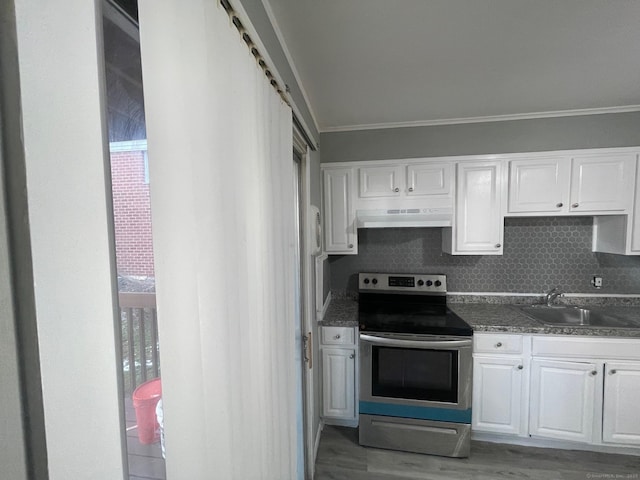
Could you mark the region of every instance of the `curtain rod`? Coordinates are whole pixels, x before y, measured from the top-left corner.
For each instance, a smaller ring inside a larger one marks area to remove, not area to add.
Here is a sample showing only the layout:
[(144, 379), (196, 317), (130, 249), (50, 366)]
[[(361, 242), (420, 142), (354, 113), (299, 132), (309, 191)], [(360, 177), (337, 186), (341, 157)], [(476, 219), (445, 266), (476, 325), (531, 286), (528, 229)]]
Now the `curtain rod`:
[(292, 110), (292, 119), (294, 124), (300, 131), (304, 139), (312, 150), (317, 150), (317, 146), (308, 133), (303, 124), (297, 116), (287, 95), (290, 91), (289, 86), (284, 83), (284, 88), (281, 87), (258, 48), (247, 32), (240, 19), (228, 0), (219, 0), (219, 2), (229, 16), (231, 20), (250, 50), (254, 57), (273, 87), (282, 99)]

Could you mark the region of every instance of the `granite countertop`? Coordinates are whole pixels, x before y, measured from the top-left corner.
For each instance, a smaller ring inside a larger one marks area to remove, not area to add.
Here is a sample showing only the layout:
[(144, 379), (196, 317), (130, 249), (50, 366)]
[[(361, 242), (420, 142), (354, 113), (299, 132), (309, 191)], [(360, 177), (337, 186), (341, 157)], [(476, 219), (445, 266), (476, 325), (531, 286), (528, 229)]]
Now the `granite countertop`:
[[(532, 334), (571, 335), (613, 337), (640, 338), (640, 328), (599, 328), (556, 326), (548, 326), (526, 315), (510, 304), (487, 303), (478, 298), (473, 299), (478, 303), (448, 303), (449, 308), (472, 326), (475, 332), (500, 332)], [(329, 326), (358, 327), (358, 304), (356, 300), (348, 298), (335, 298), (330, 304), (323, 320), (319, 322), (319, 326)], [(627, 318), (635, 319), (640, 323), (640, 306), (636, 305), (629, 306), (612, 305), (608, 306), (589, 306), (593, 309), (605, 310)], [(495, 299), (488, 299), (490, 303)]]
[[(449, 303), (449, 308), (472, 326), (475, 332), (501, 332), (531, 334), (569, 335), (613, 337), (640, 338), (640, 328), (599, 328), (560, 326), (548, 326), (524, 314), (512, 305), (475, 303)], [(640, 320), (640, 306), (611, 306), (609, 307), (589, 307), (595, 309), (607, 309), (623, 316)]]
[(326, 312), (323, 320), (318, 323), (322, 326), (358, 327), (358, 302), (352, 299), (342, 298), (335, 299), (332, 299)]

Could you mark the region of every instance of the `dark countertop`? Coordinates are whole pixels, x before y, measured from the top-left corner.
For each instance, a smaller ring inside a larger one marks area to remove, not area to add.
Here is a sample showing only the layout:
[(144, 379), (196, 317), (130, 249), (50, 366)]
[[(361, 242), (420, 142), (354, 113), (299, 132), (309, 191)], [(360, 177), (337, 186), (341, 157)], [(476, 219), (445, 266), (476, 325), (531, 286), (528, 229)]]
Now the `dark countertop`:
[(319, 326), (358, 327), (358, 302), (351, 299), (332, 299), (323, 320), (319, 322)]
[[(640, 338), (640, 328), (597, 328), (562, 326), (548, 326), (526, 315), (511, 305), (472, 303), (452, 303), (448, 305), (451, 310), (462, 318), (473, 327), (474, 332), (501, 332), (527, 334), (571, 335), (588, 336), (638, 338)], [(640, 319), (640, 307), (634, 306), (617, 306), (613, 307), (598, 307), (613, 310), (618, 314), (627, 317)]]
[[(480, 303), (448, 303), (449, 308), (473, 327), (474, 332), (498, 332), (530, 334), (569, 335), (611, 337), (640, 338), (640, 328), (593, 328), (583, 327), (549, 326), (543, 324), (519, 311), (511, 305), (479, 302)], [(329, 326), (358, 327), (358, 304), (356, 300), (339, 298), (332, 300), (323, 320), (319, 322), (319, 326)], [(596, 308), (606, 309), (624, 317), (640, 320), (640, 306), (608, 306)]]

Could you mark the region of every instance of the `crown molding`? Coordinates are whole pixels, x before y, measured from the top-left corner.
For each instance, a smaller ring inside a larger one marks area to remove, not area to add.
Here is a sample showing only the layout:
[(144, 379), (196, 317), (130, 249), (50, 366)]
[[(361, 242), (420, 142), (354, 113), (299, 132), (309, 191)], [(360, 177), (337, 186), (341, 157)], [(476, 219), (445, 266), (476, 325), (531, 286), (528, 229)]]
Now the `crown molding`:
[(352, 131), (382, 129), (413, 127), (420, 127), (474, 123), (483, 123), (505, 121), (536, 119), (561, 117), (605, 114), (635, 112), (640, 111), (640, 105), (630, 105), (624, 106), (580, 109), (516, 114), (442, 119), (419, 121), (399, 122), (395, 122), (372, 124), (350, 125), (331, 127), (326, 127), (319, 130), (322, 133), (343, 132)]

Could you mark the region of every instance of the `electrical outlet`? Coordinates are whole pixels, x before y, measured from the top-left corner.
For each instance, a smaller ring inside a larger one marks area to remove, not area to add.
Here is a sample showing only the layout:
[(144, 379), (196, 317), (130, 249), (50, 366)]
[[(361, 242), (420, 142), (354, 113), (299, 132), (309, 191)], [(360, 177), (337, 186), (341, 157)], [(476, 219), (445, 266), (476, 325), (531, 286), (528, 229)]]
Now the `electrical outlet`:
[(592, 280), (591, 281), (592, 286), (593, 286), (598, 289), (602, 288), (603, 284), (603, 277), (599, 276), (593, 276)]

